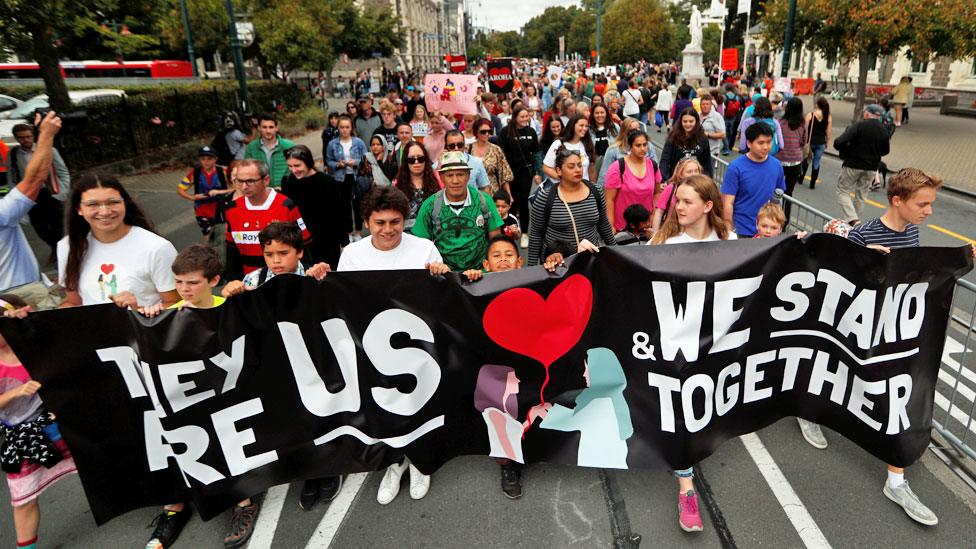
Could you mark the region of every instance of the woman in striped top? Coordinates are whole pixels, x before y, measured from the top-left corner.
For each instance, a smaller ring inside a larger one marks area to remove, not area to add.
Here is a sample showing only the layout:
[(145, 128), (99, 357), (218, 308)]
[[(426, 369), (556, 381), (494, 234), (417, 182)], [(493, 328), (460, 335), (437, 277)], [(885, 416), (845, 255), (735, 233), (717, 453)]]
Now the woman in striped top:
[(529, 225), (529, 242), (528, 265), (539, 265), (543, 257), (558, 252), (568, 255), (576, 252), (585, 241), (589, 243), (601, 240), (608, 245), (615, 245), (614, 235), (606, 213), (606, 203), (603, 191), (583, 179), (583, 160), (579, 152), (562, 148), (556, 153), (555, 170), (559, 178), (559, 184), (539, 190), (531, 209), (531, 221)]

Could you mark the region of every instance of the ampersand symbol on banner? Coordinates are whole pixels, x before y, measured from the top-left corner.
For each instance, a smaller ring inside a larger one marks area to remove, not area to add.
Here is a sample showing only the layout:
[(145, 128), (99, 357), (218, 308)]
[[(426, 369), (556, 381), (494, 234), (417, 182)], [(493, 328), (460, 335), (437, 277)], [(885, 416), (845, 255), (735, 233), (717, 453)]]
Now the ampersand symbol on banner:
[(635, 358), (643, 360), (655, 360), (654, 353), (654, 345), (649, 345), (650, 339), (648, 334), (644, 332), (635, 332), (632, 339), (634, 344), (632, 348), (632, 353)]

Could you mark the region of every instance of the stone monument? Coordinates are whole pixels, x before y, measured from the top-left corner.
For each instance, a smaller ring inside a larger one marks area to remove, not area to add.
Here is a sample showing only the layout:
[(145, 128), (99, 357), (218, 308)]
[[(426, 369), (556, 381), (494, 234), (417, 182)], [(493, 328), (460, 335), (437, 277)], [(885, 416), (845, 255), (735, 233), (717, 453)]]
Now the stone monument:
[(686, 80), (689, 85), (694, 85), (695, 79), (700, 82), (705, 81), (706, 77), (703, 65), (703, 59), (704, 51), (702, 47), (702, 16), (700, 11), (697, 6), (693, 6), (688, 27), (690, 32), (691, 39), (689, 44), (682, 51), (683, 56), (682, 65), (682, 77)]

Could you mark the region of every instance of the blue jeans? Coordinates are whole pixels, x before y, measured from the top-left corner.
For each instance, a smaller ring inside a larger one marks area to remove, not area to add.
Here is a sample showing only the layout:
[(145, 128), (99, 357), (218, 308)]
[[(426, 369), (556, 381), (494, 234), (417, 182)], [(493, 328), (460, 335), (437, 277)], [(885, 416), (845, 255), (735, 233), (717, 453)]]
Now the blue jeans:
[(812, 168), (816, 170), (820, 170), (820, 164), (826, 148), (826, 144), (820, 144), (818, 145), (811, 145), (812, 157)]
[(735, 124), (736, 118), (732, 117), (733, 118), (725, 118), (725, 137), (723, 145), (723, 152), (730, 152), (735, 136), (733, 132)]

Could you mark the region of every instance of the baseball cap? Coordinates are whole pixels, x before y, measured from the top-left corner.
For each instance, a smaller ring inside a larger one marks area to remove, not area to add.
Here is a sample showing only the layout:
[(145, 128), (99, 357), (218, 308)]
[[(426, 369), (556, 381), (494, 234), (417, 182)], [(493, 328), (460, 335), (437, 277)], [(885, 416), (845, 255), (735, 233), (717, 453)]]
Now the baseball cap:
[(865, 111), (875, 116), (881, 116), (885, 114), (885, 109), (881, 105), (877, 104), (871, 104), (865, 107)]
[(198, 156), (207, 156), (216, 157), (218, 156), (216, 152), (212, 147), (208, 146), (204, 146), (198, 150)]
[(461, 152), (455, 151), (449, 151), (442, 154), (438, 170), (440, 172), (461, 170), (470, 171), (471, 167), (467, 163), (465, 157)]
[(406, 87), (407, 91), (414, 91), (415, 87), (411, 85), (410, 85)]

